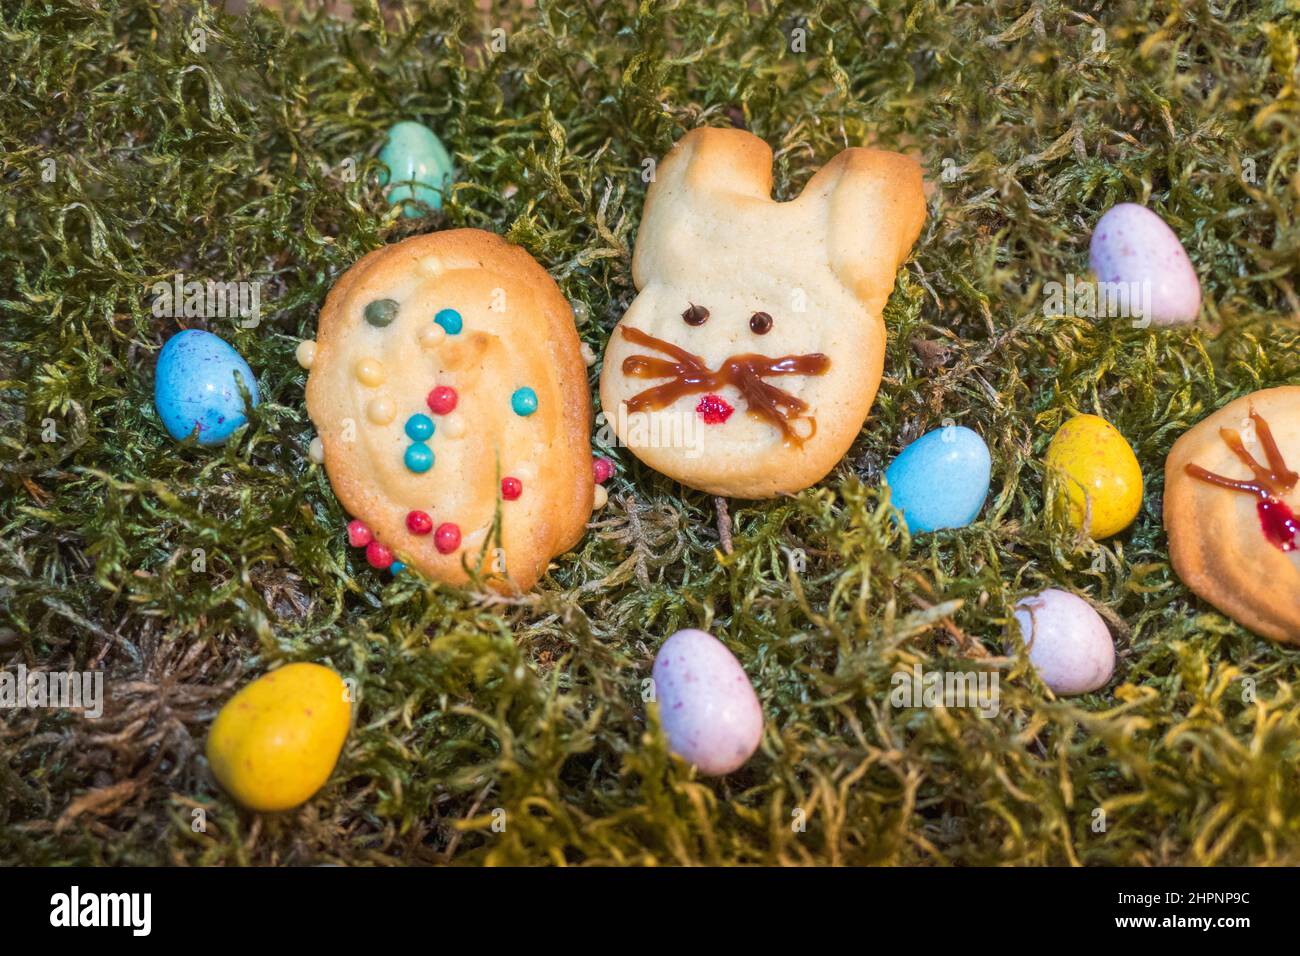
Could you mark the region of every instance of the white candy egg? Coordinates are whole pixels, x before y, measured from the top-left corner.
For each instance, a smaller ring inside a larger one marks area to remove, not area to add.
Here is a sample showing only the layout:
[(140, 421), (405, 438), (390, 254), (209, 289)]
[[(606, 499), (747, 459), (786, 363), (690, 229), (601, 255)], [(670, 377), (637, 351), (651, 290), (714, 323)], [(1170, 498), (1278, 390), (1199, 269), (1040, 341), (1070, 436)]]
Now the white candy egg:
[(1057, 694), (1070, 695), (1086, 693), (1103, 687), (1113, 674), (1115, 659), (1114, 643), (1106, 624), (1088, 603), (1076, 595), (1057, 589), (1049, 589), (1018, 601), (1014, 611), (1022, 639), (1028, 644), (1028, 656), (1044, 683)]
[(752, 684), (734, 655), (716, 637), (695, 628), (678, 631), (665, 641), (657, 654), (652, 671), (661, 724), (671, 750), (696, 766), (702, 774), (712, 776), (728, 774), (743, 765), (758, 747), (763, 731), (763, 713)]

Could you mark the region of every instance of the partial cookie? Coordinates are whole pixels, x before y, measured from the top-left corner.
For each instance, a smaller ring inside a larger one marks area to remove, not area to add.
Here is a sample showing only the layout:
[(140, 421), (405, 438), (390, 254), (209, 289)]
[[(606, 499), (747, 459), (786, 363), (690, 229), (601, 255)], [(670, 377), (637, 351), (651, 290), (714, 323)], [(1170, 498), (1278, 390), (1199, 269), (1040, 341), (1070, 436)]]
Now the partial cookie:
[(1300, 474), (1300, 386), (1285, 386), (1259, 391), (1238, 399), (1194, 426), (1177, 441), (1167, 459), (1164, 515), (1173, 566), (1184, 583), (1200, 597), (1255, 633), (1286, 643), (1300, 643), (1300, 528), (1294, 513), (1300, 510)]
[(443, 582), (464, 583), (467, 564), (487, 575), (502, 574), (522, 590), (534, 585), (552, 557), (571, 548), (581, 537), (593, 505), (590, 396), (571, 308), (547, 272), (522, 249), (484, 231), (462, 229), (414, 237), (367, 254), (336, 282), (321, 311), (315, 347), (302, 346), (298, 357), (311, 368), (307, 388), (308, 411), (321, 439), (325, 468), (342, 505), (363, 524), (353, 543), (374, 542), (367, 556), (379, 567), (396, 558)]
[(693, 488), (720, 495), (762, 499), (802, 489), (822, 479), (847, 452), (869, 413), (883, 370), (885, 332), (881, 312), (925, 218), (920, 167), (900, 154), (870, 149), (846, 149), (817, 173), (797, 199), (779, 204), (772, 199), (771, 149), (760, 139), (742, 130), (701, 128), (686, 134), (658, 166), (647, 196), (633, 264), (639, 294), (610, 337), (601, 377), (601, 407), (617, 435), (645, 463)]

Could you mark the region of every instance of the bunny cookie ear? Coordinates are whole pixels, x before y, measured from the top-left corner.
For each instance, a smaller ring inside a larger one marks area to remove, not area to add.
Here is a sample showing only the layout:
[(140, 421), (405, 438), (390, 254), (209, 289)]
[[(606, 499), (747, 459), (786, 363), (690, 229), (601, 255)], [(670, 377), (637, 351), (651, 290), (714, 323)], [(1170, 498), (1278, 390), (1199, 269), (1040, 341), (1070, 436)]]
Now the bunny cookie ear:
[(811, 199), (827, 204), (827, 246), (831, 268), (843, 283), (874, 310), (882, 309), (894, 285), (896, 270), (906, 259), (924, 224), (926, 210), (920, 166), (913, 159), (898, 153), (866, 148), (851, 148), (838, 153), (808, 184), (800, 200)]
[(681, 190), (706, 196), (711, 193), (770, 200), (772, 184), (772, 153), (770, 147), (760, 138), (744, 130), (702, 127), (690, 131), (677, 142), (659, 166), (647, 196), (647, 202), (658, 192), (674, 192)]
[(744, 130), (701, 127), (684, 134), (658, 165), (647, 193), (644, 216), (638, 234), (633, 274), (640, 288), (644, 277), (659, 271), (668, 271), (674, 254), (692, 260), (689, 248), (696, 236), (693, 224), (682, 220), (681, 209), (692, 209), (695, 223), (710, 219), (730, 220), (738, 207), (750, 202), (767, 204), (771, 202), (772, 176), (772, 150), (762, 139)]

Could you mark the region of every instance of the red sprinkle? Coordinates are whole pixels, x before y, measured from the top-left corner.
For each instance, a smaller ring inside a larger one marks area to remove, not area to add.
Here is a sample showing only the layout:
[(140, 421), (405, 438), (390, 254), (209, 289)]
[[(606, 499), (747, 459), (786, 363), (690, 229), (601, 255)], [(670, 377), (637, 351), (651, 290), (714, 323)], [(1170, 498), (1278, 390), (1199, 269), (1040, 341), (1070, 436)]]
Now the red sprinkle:
[(724, 424), (734, 411), (733, 406), (720, 396), (711, 393), (703, 396), (695, 409), (703, 418), (706, 424)]
[(377, 541), (373, 540), (366, 547), (366, 559), (371, 566), (381, 570), (389, 568), (393, 564), (394, 556), (390, 549)]
[(1300, 523), (1288, 505), (1277, 498), (1269, 498), (1257, 502), (1257, 510), (1265, 536), (1269, 541), (1284, 552), (1290, 552), (1297, 549), (1297, 540), (1300, 536)]
[(519, 498), (522, 493), (522, 483), (518, 478), (512, 477), (503, 477), (501, 485), (502, 496), (504, 500), (515, 500)]
[(409, 531), (414, 534), (419, 535), (424, 535), (429, 533), (432, 529), (432, 520), (428, 514), (422, 511), (416, 510), (411, 510), (406, 517), (406, 524)]
[(373, 534), (365, 523), (359, 520), (352, 520), (347, 526), (347, 532), (349, 543), (353, 547), (366, 547), (373, 539)]
[(601, 456), (593, 456), (593, 469), (594, 479), (597, 484), (604, 484), (609, 478), (613, 476), (615, 469), (613, 464), (608, 458)]
[(455, 409), (458, 399), (456, 389), (446, 386), (437, 386), (427, 395), (427, 403), (429, 407), (435, 414), (442, 415), (450, 414)]
[(435, 546), (440, 553), (447, 554), (454, 552), (459, 546), (461, 542), (461, 531), (456, 524), (448, 522), (439, 526), (435, 533)]

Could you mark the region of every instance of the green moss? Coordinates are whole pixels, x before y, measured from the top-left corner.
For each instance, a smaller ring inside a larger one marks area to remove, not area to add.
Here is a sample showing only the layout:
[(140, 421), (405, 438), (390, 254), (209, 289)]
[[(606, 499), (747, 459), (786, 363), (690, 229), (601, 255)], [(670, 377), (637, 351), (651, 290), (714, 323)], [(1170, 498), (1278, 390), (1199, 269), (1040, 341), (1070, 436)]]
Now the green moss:
[[(360, 6), (350, 22), (319, 14), (222, 16), (203, 6), (48, 2), (9, 4), (1, 15), (0, 190), (0, 655), (36, 668), (104, 667), (113, 700), (101, 721), (37, 710), (0, 713), (0, 860), (33, 863), (505, 862), (516, 863), (1300, 863), (1300, 654), (1252, 636), (1191, 597), (1171, 573), (1160, 518), (1163, 458), (1179, 433), (1210, 410), (1257, 387), (1300, 381), (1297, 28), (1288, 4), (1097, 4), (1092, 17), (1059, 4), (809, 3), (800, 14), (768, 4), (556, 3), (483, 15), (476, 4)], [(610, 505), (533, 596), (509, 602), (378, 576), (344, 546), (341, 508), (305, 452), (311, 436), (294, 351), (334, 278), (363, 252), (418, 232), (459, 225), (493, 229), (526, 246), (589, 312), (579, 331), (597, 353), (633, 294), (629, 259), (644, 192), (640, 169), (689, 127), (742, 120), (777, 150), (777, 194), (788, 198), (838, 149), (871, 141), (919, 150), (934, 186), (929, 224), (890, 304), (887, 373), (869, 425), (831, 478), (791, 500), (732, 503), (734, 552), (721, 552), (712, 501), (649, 471), (619, 448)], [(235, 686), (279, 659), (325, 660), (361, 686), (357, 724), (329, 786), (302, 810), (254, 824), (215, 788), (200, 754), (208, 723)], [(253, 329), (209, 321), (256, 369), (265, 399), (242, 438), (217, 451), (173, 444), (151, 408), (152, 362), (177, 323), (151, 315), (149, 285), (175, 275), (263, 282), (263, 322)], [(1116, 201), (1149, 203), (1183, 236), (1202, 280), (1213, 330), (1161, 332), (1042, 315), (1042, 283), (1085, 271), (1090, 224)], [(704, 782), (667, 755), (640, 692), (661, 638), (687, 624), (722, 635), (754, 680), (769, 719), (761, 753), (730, 778)], [(1043, 499), (1041, 454), (1055, 427), (1074, 410), (1104, 414), (1134, 443), (1148, 481), (1135, 528), (1099, 548), (1077, 541)], [(980, 523), (960, 532), (904, 538), (877, 490), (883, 467), (905, 443), (948, 418), (978, 429), (992, 444), (995, 487)], [(1054, 701), (1019, 658), (999, 657), (1013, 601), (1048, 584), (1087, 593), (1115, 623), (1120, 671), (1103, 694)], [(387, 207), (373, 176), (384, 129), (402, 118), (427, 122), (454, 153), (460, 180), (441, 214), (406, 220)], [(976, 657), (1002, 670), (1000, 714), (889, 708), (890, 675), (913, 665), (967, 670)], [(789, 52), (792, 29), (806, 29), (806, 54)], [(491, 28), (506, 30), (506, 52), (490, 50)], [(207, 832), (192, 831), (193, 809), (207, 809)]]

